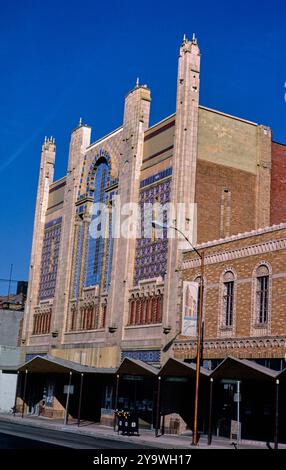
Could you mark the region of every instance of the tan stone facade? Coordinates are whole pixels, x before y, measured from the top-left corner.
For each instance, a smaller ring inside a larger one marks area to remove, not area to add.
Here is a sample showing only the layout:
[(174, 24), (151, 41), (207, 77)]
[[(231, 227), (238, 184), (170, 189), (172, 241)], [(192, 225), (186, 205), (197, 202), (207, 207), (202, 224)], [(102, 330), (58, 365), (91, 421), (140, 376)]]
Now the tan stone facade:
[[(205, 253), (204, 295), (203, 300), (204, 342), (203, 356), (205, 360), (224, 358), (229, 355), (241, 358), (258, 359), (285, 359), (286, 347), (285, 321), (286, 289), (286, 224), (279, 225), (246, 233), (197, 246), (200, 251)], [(193, 281), (200, 273), (200, 259), (191, 252), (185, 252), (182, 264), (182, 281)], [(196, 339), (178, 336), (174, 346), (174, 356), (181, 359), (192, 358), (196, 357)], [(225, 273), (232, 273), (233, 288), (232, 320), (230, 325), (225, 325), (226, 306), (224, 302), (225, 296), (224, 289), (228, 279)], [(262, 309), (267, 318), (258, 319), (261, 309), (260, 301), (261, 295), (259, 283), (263, 276), (267, 277), (266, 301)]]
[[(176, 239), (159, 241), (149, 239), (145, 246), (140, 240), (108, 236), (101, 240), (91, 240), (90, 230), (94, 222), (93, 203), (104, 201), (110, 209), (109, 216), (116, 196), (120, 195), (121, 204), (159, 201), (186, 204), (197, 203), (198, 230), (196, 235), (192, 221), (186, 218), (184, 227), (194, 243), (225, 237), (248, 230), (253, 230), (270, 225), (271, 141), (271, 130), (267, 127), (203, 107), (199, 105), (200, 54), (197, 39), (182, 42), (179, 56), (176, 113), (149, 128), (151, 94), (147, 86), (139, 84), (127, 95), (122, 126), (95, 142), (91, 143), (91, 128), (81, 122), (71, 135), (67, 174), (59, 181), (53, 181), (55, 158), (55, 141), (47, 139), (43, 145), (37, 199), (29, 282), (29, 288), (22, 341), (23, 351), (29, 358), (36, 354), (50, 354), (84, 364), (100, 367), (117, 367), (123, 357), (131, 357), (157, 364), (174, 352), (166, 347), (180, 331), (181, 275), (176, 269), (181, 262), (182, 251)], [(214, 318), (207, 327), (206, 333), (212, 339), (220, 336)], [(239, 335), (248, 335), (245, 318), (245, 328), (239, 324)], [(215, 302), (216, 291), (214, 287), (207, 300)], [(176, 224), (176, 213), (172, 224)]]

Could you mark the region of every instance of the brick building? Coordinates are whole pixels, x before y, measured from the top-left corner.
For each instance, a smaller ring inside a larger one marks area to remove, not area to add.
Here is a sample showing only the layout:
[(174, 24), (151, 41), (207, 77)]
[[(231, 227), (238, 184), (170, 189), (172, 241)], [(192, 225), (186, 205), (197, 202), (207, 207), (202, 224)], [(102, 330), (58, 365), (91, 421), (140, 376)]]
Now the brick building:
[[(200, 106), (200, 53), (197, 38), (190, 40), (184, 39), (179, 52), (176, 112), (150, 127), (149, 122), (151, 93), (148, 87), (138, 83), (126, 96), (122, 126), (93, 142), (90, 127), (81, 121), (71, 134), (67, 174), (58, 181), (53, 181), (56, 147), (54, 138), (45, 139), (42, 148), (27, 299), (22, 340), (23, 361), (48, 354), (62, 360), (103, 370), (115, 370), (124, 358), (140, 360), (159, 367), (171, 355), (183, 358), (194, 358), (194, 343), (179, 338), (181, 313), (181, 274), (178, 268), (182, 261), (181, 239), (168, 238), (166, 231), (160, 239), (153, 234), (136, 238), (113, 237), (109, 229), (113, 221), (112, 208), (118, 195), (122, 204), (167, 203), (197, 206), (197, 227), (193, 223), (194, 219), (185, 217), (184, 229), (194, 244), (224, 238), (240, 251), (251, 237), (272, 238), (275, 229), (258, 230), (284, 220), (286, 216), (283, 179), (285, 174), (286, 146), (273, 142), (270, 127)], [(231, 328), (220, 328), (215, 314), (205, 326), (205, 339), (223, 344), (233, 344), (237, 334), (246, 345), (247, 335), (260, 344), (276, 332), (283, 337), (283, 328), (274, 312), (271, 318), (271, 329), (250, 323), (248, 309)], [(105, 203), (105, 235), (95, 238), (90, 234), (96, 219), (93, 209), (95, 203)], [(197, 261), (188, 260), (184, 254), (184, 277), (195, 274)], [(238, 275), (244, 279), (253, 279), (247, 268), (233, 266), (233, 283)], [(206, 302), (213, 302), (216, 310), (217, 290), (209, 284), (206, 291)], [(205, 358), (214, 359), (224, 357), (218, 350), (208, 348), (206, 343)], [(103, 402), (110, 402), (111, 389), (109, 382), (102, 390)], [(215, 241), (205, 245), (208, 254), (217, 249)], [(55, 389), (54, 378), (46, 387), (52, 397)], [(245, 352), (244, 357), (251, 357), (251, 345), (238, 349)], [(212, 284), (218, 283), (215, 272), (207, 272)], [(255, 235), (243, 236), (235, 234), (253, 230)], [(274, 356), (283, 359), (282, 349)], [(235, 296), (241, 290), (235, 285)], [(247, 289), (252, 284), (243, 281)], [(194, 263), (193, 271), (186, 268)], [(142, 213), (138, 221), (143, 225)], [(221, 274), (217, 265), (217, 276)]]
[[(212, 369), (228, 355), (244, 359), (250, 359), (273, 369), (282, 370), (285, 366), (286, 341), (285, 326), (286, 313), (285, 309), (286, 303), (285, 289), (286, 285), (286, 224), (280, 224), (197, 245), (197, 249), (205, 253), (204, 295), (203, 303), (204, 338), (203, 357), (207, 366)], [(200, 280), (200, 259), (192, 252), (184, 252), (182, 264), (182, 282)], [(174, 344), (174, 356), (180, 359), (189, 359), (196, 357), (196, 338), (185, 338), (179, 335)]]

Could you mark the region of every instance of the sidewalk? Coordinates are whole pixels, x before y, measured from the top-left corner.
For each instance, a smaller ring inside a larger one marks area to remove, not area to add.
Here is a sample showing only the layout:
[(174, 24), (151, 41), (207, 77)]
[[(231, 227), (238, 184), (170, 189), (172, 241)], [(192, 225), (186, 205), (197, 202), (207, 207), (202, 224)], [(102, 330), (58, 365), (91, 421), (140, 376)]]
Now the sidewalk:
[[(30, 426), (44, 428), (73, 433), (78, 433), (96, 438), (97, 437), (118, 441), (128, 441), (134, 443), (138, 443), (160, 449), (195, 449), (191, 445), (192, 437), (190, 432), (183, 435), (172, 435), (168, 434), (155, 438), (154, 431), (145, 429), (139, 430), (140, 436), (128, 436), (119, 434), (110, 427), (83, 421), (79, 428), (76, 421), (71, 421), (68, 425), (64, 425), (62, 421), (49, 418), (34, 416), (26, 416), (23, 418), (19, 414), (15, 416), (5, 413), (0, 413), (0, 423), (1, 421)], [(203, 435), (200, 439), (199, 443), (195, 448), (202, 449), (234, 449), (234, 446), (230, 440), (214, 436), (211, 445), (207, 445), (207, 436)], [(266, 449), (266, 442), (250, 441), (242, 440), (238, 449)], [(286, 444), (279, 444), (279, 449), (286, 449)], [(275, 448), (272, 442), (270, 447)]]

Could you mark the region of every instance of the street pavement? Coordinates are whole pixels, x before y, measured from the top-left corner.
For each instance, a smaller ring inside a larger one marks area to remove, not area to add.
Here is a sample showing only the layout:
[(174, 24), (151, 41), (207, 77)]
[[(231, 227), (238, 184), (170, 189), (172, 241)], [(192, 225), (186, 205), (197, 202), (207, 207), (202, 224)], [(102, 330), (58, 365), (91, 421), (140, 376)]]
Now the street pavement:
[[(10, 414), (1, 413), (0, 416), (0, 433), (10, 434), (15, 436), (22, 437), (70, 448), (79, 449), (171, 449), (192, 449), (191, 442), (191, 433), (187, 433), (183, 435), (166, 435), (155, 437), (153, 431), (143, 429), (139, 431), (139, 435), (130, 436), (118, 434), (110, 427), (83, 421), (78, 428), (76, 421), (72, 421), (65, 426), (62, 421), (58, 420), (30, 415), (23, 418), (19, 415), (14, 416)], [(230, 440), (214, 436), (210, 447), (207, 443), (207, 437), (203, 435), (200, 439), (196, 448), (201, 449), (236, 449), (236, 442), (232, 443)], [(266, 442), (248, 441), (243, 441), (238, 444), (238, 449), (267, 449)], [(279, 448), (286, 448), (286, 444), (279, 444)], [(270, 446), (273, 448), (274, 444), (270, 442)]]

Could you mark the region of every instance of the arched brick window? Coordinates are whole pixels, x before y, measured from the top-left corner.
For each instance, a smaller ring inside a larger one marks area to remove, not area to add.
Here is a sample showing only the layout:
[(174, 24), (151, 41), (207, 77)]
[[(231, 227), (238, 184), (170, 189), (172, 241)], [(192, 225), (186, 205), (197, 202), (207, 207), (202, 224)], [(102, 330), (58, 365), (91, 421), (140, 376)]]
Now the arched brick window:
[(269, 306), (269, 268), (265, 265), (260, 265), (256, 271), (256, 323), (259, 325), (263, 325), (267, 324), (268, 320)]
[(233, 326), (234, 312), (234, 285), (235, 279), (234, 275), (232, 271), (225, 271), (223, 278), (223, 303), (222, 322), (223, 326), (231, 328)]

